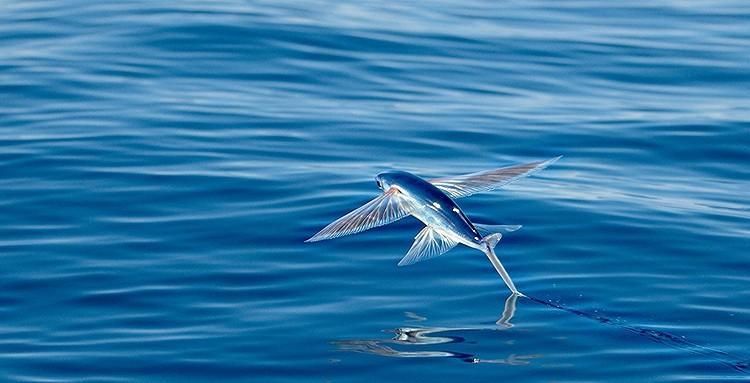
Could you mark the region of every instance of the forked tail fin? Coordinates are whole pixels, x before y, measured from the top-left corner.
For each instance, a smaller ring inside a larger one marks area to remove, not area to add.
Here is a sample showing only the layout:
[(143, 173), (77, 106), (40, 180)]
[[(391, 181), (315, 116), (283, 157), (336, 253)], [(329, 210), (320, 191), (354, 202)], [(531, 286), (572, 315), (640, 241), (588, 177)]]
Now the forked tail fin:
[(507, 286), (513, 294), (525, 296), (517, 290), (512, 280), (502, 264), (497, 257), (494, 251), (495, 247), (502, 237), (502, 234), (498, 233), (494, 233), (483, 238), (481, 242), (485, 244), (484, 251), (488, 258)]

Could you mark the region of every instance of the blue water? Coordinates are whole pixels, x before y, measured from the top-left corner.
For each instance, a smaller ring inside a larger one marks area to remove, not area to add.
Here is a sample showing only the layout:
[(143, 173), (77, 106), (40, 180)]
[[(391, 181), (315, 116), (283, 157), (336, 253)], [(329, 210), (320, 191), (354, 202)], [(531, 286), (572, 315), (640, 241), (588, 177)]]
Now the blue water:
[[(4, 2), (0, 18), (0, 380), (29, 382), (406, 381), (582, 382), (589, 381), (750, 381), (750, 5), (747, 1), (519, 2), (154, 1), (144, 2), (60, 0)], [(496, 249), (519, 289), (531, 297), (507, 302), (507, 289), (482, 253), (465, 247), (412, 267), (396, 267), (421, 225), (412, 218), (354, 236), (309, 245), (303, 239), (378, 194), (373, 177), (380, 171), (399, 168), (427, 177), (461, 174), (562, 155), (566, 157), (541, 173), (501, 190), (457, 201), (478, 222), (524, 224), (523, 230), (507, 235)]]

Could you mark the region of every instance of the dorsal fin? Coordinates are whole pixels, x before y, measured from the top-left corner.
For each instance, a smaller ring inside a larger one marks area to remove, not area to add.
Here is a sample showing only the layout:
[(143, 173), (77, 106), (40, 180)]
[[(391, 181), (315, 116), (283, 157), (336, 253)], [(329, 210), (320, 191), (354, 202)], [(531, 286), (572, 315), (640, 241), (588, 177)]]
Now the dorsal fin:
[(441, 233), (430, 226), (427, 226), (418, 233), (413, 244), (408, 252), (397, 265), (404, 266), (409, 265), (436, 257), (448, 251), (459, 243)]
[(483, 236), (493, 233), (507, 233), (516, 231), (520, 229), (523, 225), (495, 225), (485, 224), (473, 223), (475, 227)]

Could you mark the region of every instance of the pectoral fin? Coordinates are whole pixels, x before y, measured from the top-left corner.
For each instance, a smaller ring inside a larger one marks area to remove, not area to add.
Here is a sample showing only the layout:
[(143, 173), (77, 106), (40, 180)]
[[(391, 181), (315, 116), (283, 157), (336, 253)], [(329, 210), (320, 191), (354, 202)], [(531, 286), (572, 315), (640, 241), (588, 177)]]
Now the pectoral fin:
[(429, 181), (452, 198), (460, 198), (472, 195), (478, 193), (497, 189), (522, 178), (527, 177), (547, 167), (562, 157), (561, 156), (545, 161), (540, 161), (469, 174), (435, 179)]
[(343, 236), (353, 234), (390, 223), (400, 219), (410, 214), (412, 209), (408, 199), (403, 196), (396, 188), (391, 188), (382, 194), (359, 208), (347, 214), (325, 227), (312, 237), (304, 242), (314, 242)]
[(436, 257), (448, 251), (459, 243), (443, 235), (432, 227), (428, 226), (421, 230), (417, 235), (413, 244), (407, 254), (401, 260), (397, 266), (404, 266), (409, 265)]

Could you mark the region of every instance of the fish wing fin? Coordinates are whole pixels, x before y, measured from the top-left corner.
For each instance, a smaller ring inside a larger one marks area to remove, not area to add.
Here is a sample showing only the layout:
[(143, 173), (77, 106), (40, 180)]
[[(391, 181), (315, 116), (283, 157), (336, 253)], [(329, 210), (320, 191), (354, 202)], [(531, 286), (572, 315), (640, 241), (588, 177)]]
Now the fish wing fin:
[(469, 196), (478, 193), (493, 190), (504, 186), (510, 183), (535, 173), (545, 168), (561, 158), (562, 156), (557, 157), (546, 161), (540, 161), (474, 173), (450, 177), (439, 178), (430, 180), (431, 183), (452, 198), (459, 198)]
[(516, 231), (520, 229), (523, 225), (493, 225), (474, 223), (474, 225), (481, 235), (482, 234), (483, 236), (497, 232), (502, 233), (507, 233)]
[(411, 205), (401, 192), (397, 189), (392, 187), (379, 196), (370, 201), (364, 205), (333, 222), (304, 242), (313, 242), (330, 239), (361, 232), (375, 227), (382, 226), (400, 219), (410, 214), (412, 209)]
[(415, 240), (410, 249), (397, 265), (400, 266), (406, 266), (439, 256), (450, 250), (459, 243), (448, 237), (443, 235), (432, 227), (427, 226), (419, 232), (415, 238)]

